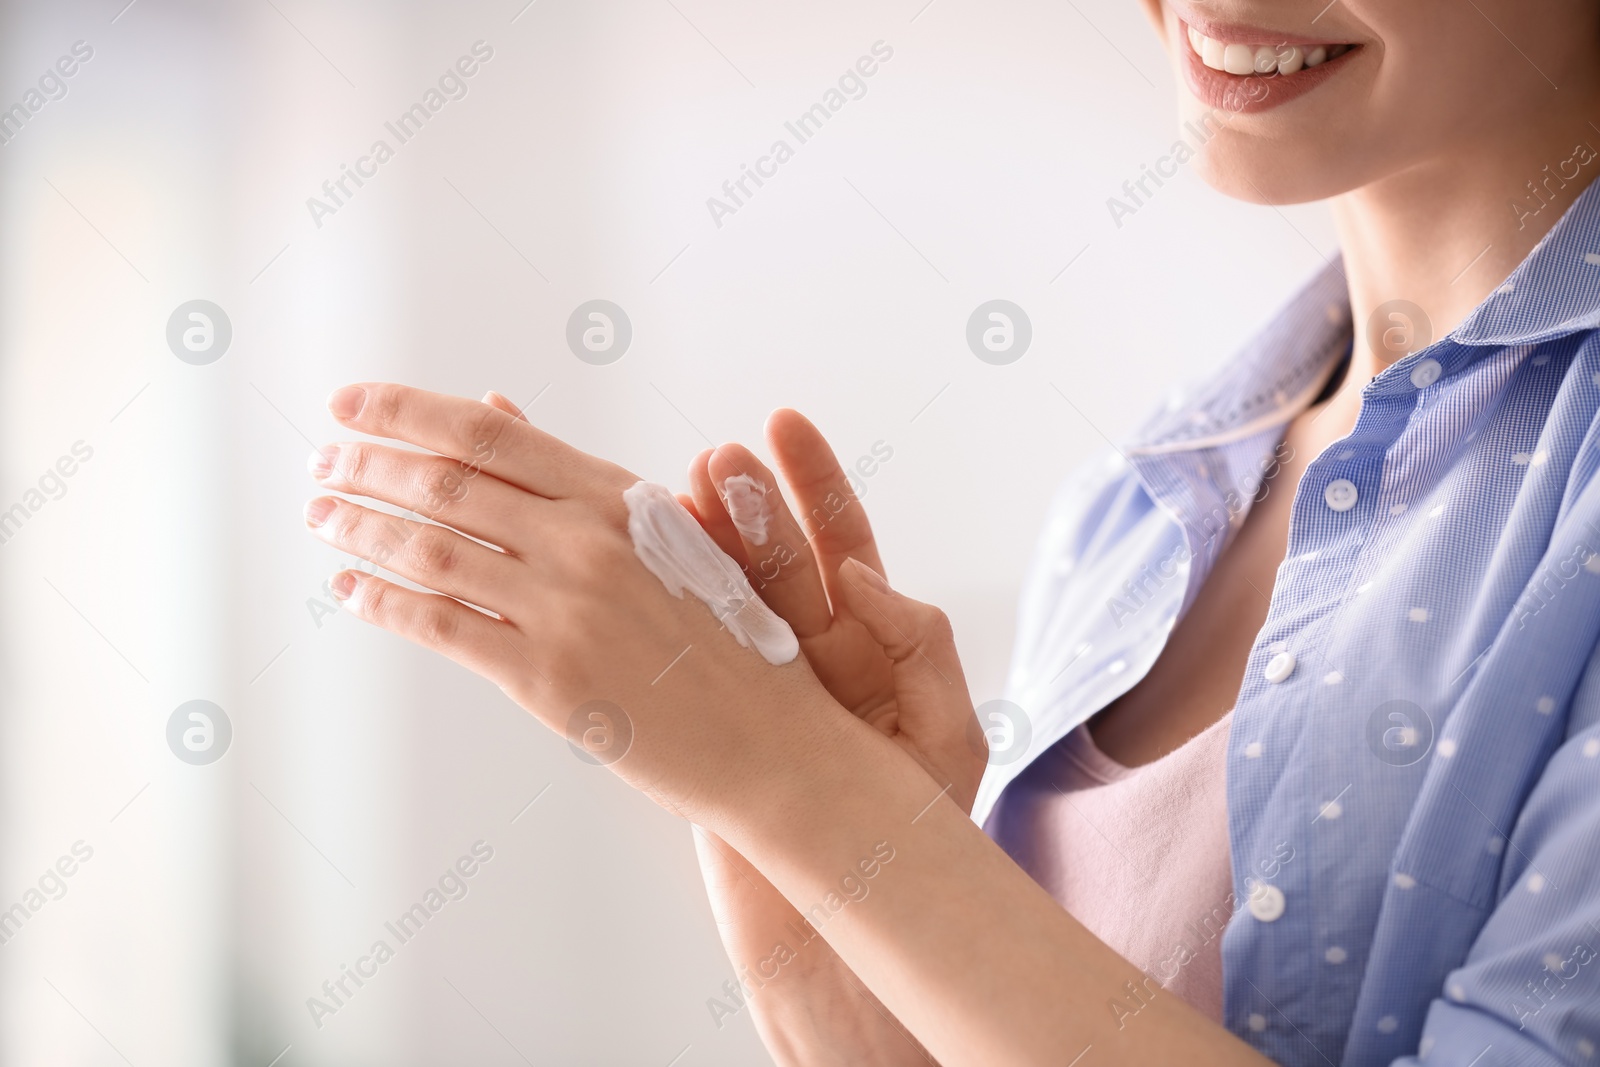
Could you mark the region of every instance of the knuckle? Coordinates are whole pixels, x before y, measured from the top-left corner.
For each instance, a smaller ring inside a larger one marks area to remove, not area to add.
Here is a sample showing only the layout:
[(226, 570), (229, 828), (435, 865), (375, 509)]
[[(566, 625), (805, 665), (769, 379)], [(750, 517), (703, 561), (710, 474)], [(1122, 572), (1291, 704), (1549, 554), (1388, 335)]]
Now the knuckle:
[(949, 616), (941, 609), (931, 606), (923, 606), (921, 629), (925, 641), (941, 645), (954, 644), (954, 630)]
[(618, 488), (603, 492), (589, 503), (604, 527), (617, 530), (626, 530), (629, 517), (627, 506), (623, 499), (623, 491), (637, 479), (630, 480), (626, 477), (618, 480)]
[(368, 390), (368, 396), (362, 412), (362, 421), (380, 429), (394, 426), (400, 418), (402, 403), (400, 392), (391, 386), (378, 386)]
[(618, 540), (609, 529), (602, 527), (587, 531), (573, 542), (571, 549), (573, 566), (584, 575), (608, 581), (616, 574), (621, 563)]
[(362, 581), (361, 602), (362, 614), (375, 621), (389, 619), (393, 613), (393, 596), (394, 588), (384, 581), (368, 578)]
[(809, 577), (817, 568), (814, 555), (808, 546), (803, 544), (797, 549), (780, 540), (764, 555), (751, 560), (749, 569), (765, 583), (776, 584)]
[(513, 420), (505, 413), (485, 405), (478, 405), (463, 418), (458, 439), (461, 457), (477, 463), (486, 463), (495, 456)]
[(341, 501), (335, 510), (332, 524), (335, 540), (342, 545), (355, 549), (364, 548), (365, 516), (362, 508)]
[(419, 478), (420, 510), (426, 514), (437, 514), (466, 496), (467, 483), (460, 470), (456, 465), (445, 462), (433, 462), (425, 468)]
[(458, 616), (446, 604), (431, 600), (418, 607), (415, 622), (416, 633), (421, 642), (433, 646), (445, 646), (455, 643), (460, 628)]
[(872, 531), (865, 521), (865, 515), (858, 512), (847, 522), (842, 521), (817, 532), (817, 542), (821, 545), (825, 545), (828, 552), (838, 555), (857, 556), (873, 545), (874, 541)]
[(424, 527), (416, 532), (408, 550), (408, 561), (414, 571), (420, 574), (437, 575), (446, 573), (454, 568), (456, 561), (456, 547), (452, 537), (435, 527)]
[(363, 443), (341, 446), (337, 464), (345, 482), (353, 487), (367, 484), (370, 478), (373, 459), (372, 450)]
[(581, 537), (574, 541), (570, 548), (570, 560), (573, 567), (582, 574), (591, 574), (604, 571), (610, 562), (609, 553), (598, 536), (591, 535)]

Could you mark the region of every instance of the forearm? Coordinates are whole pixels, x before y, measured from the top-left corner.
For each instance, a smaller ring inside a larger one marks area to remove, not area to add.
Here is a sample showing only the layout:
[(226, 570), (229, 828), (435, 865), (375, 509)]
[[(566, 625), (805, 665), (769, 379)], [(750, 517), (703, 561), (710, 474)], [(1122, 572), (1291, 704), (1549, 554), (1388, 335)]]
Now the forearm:
[(712, 1012), (719, 1018), (748, 1010), (773, 1060), (784, 1067), (847, 1063), (873, 1067), (927, 1067), (933, 1060), (842, 961), (817, 928), (778, 892), (768, 879), (715, 834), (697, 826), (695, 840), (720, 936), (734, 969), (735, 981), (727, 983)]
[[(839, 898), (839, 881), (884, 842), (895, 853), (871, 881), (868, 894), (827, 913), (823, 934), (847, 966), (946, 1067), (997, 1064), (1065, 1064), (1092, 1044), (1101, 1062), (1141, 1064), (1183, 1056), (1193, 1064), (1259, 1066), (1268, 1062), (1241, 1041), (1147, 981), (1145, 975), (1089, 933), (992, 843), (898, 746), (861, 724), (831, 720), (819, 731), (803, 774), (782, 777), (762, 800), (727, 827), (726, 836), (803, 912)], [(1155, 994), (1134, 1019), (1118, 1020), (1109, 1005), (1127, 996), (1129, 984)]]
[(826, 944), (816, 947), (817, 954), (827, 953), (828, 959), (808, 973), (783, 977), (778, 986), (761, 990), (751, 1002), (755, 1023), (770, 1054), (781, 1067), (815, 1067), (845, 1063), (867, 1067), (938, 1067), (933, 1057), (889, 1011)]

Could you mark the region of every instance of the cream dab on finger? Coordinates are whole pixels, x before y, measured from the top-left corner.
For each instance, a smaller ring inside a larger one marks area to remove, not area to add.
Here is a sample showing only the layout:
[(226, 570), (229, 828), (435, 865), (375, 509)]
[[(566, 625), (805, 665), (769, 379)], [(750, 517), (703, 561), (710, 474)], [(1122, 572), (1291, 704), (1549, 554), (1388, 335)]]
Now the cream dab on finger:
[(761, 481), (749, 475), (741, 474), (727, 478), (723, 484), (723, 495), (731, 521), (744, 539), (752, 545), (762, 546), (767, 543), (771, 512), (767, 497), (767, 488)]
[(753, 649), (774, 665), (786, 664), (797, 657), (800, 648), (792, 629), (757, 596), (738, 564), (724, 553), (667, 488), (641, 480), (622, 493), (628, 512), (628, 531), (637, 556), (674, 596), (681, 598), (688, 592), (704, 603), (741, 645)]

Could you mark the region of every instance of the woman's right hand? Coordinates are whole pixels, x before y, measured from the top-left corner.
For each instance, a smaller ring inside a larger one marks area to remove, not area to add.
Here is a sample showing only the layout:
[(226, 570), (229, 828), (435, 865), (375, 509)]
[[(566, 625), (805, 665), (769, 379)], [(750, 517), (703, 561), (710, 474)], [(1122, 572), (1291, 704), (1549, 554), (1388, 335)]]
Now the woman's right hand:
[[(741, 563), (764, 601), (791, 625), (814, 672), (838, 702), (897, 742), (970, 812), (986, 755), (947, 619), (938, 609), (894, 593), (882, 576), (882, 564), (866, 513), (827, 442), (811, 423), (794, 411), (780, 410), (767, 421), (767, 437), (805, 526), (787, 506), (771, 472), (747, 449), (733, 444), (697, 456), (690, 469), (692, 495), (683, 501), (725, 552)], [(707, 891), (740, 987), (711, 1006), (718, 1023), (749, 1005), (768, 1049), (782, 1064), (851, 1063), (926, 1065), (932, 1058), (880, 1004), (800, 912), (755, 867), (717, 836), (697, 827), (696, 842)], [(769, 516), (762, 544), (755, 544), (732, 520), (724, 484), (744, 474), (765, 488)], [(771, 962), (779, 944), (793, 952), (781, 966)]]
[[(866, 512), (829, 445), (815, 426), (796, 411), (781, 409), (768, 418), (765, 434), (797, 507), (791, 512), (770, 470), (745, 447), (733, 443), (697, 456), (690, 466), (691, 495), (681, 500), (724, 551), (741, 564), (762, 600), (790, 624), (814, 673), (835, 700), (897, 743), (969, 813), (988, 758), (946, 616), (941, 610), (898, 594), (889, 586)], [(723, 486), (738, 475), (754, 479), (765, 489), (768, 512), (764, 542), (758, 545), (738, 529), (730, 515)]]

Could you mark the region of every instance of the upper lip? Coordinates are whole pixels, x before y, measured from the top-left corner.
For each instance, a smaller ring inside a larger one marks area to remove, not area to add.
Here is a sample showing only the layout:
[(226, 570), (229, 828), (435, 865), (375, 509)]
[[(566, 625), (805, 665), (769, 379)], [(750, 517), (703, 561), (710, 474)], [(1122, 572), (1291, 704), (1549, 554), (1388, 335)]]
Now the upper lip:
[(1206, 37), (1223, 42), (1259, 46), (1285, 45), (1311, 47), (1356, 43), (1346, 39), (1315, 37), (1288, 31), (1274, 30), (1215, 20), (1194, 11), (1184, 4), (1167, 0), (1168, 5), (1182, 22)]

